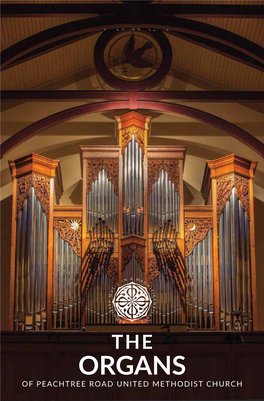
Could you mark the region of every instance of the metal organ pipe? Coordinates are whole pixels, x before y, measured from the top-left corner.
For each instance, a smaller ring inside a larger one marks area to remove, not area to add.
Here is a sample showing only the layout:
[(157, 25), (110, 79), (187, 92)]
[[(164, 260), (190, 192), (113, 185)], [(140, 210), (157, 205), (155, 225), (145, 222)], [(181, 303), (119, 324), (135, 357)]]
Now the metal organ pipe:
[(182, 315), (182, 300), (185, 290), (185, 266), (177, 245), (177, 231), (172, 225), (170, 221), (168, 222), (153, 233), (153, 251), (156, 257), (158, 265), (161, 273), (154, 280), (153, 285), (156, 301), (156, 313), (153, 313), (152, 318), (152, 323), (181, 323)]
[(36, 195), (33, 186), (18, 217), (17, 226), (17, 242), (16, 257), (15, 280), (15, 299), (14, 330), (44, 330), (46, 327), (46, 278), (47, 256), (47, 248), (48, 226), (46, 216)]
[(253, 325), (252, 308), (251, 282), (250, 247), (249, 222), (240, 200), (237, 196), (235, 188), (233, 188), (230, 198), (227, 200), (226, 205), (220, 216), (219, 225), (219, 252), (220, 274), (220, 324), (222, 330), (252, 330)]
[(123, 235), (125, 236), (133, 234), (143, 236), (143, 160), (142, 151), (133, 134), (131, 140), (125, 149), (123, 157), (123, 173), (124, 177), (123, 204)]
[(81, 275), (81, 258), (73, 250), (71, 246), (67, 241), (63, 240), (55, 228), (55, 274), (53, 294), (53, 327), (59, 329), (65, 328), (66, 329), (73, 329), (81, 327), (81, 318), (80, 314), (81, 296), (80, 291), (81, 285), (80, 281)]
[(85, 310), (86, 322), (88, 324), (105, 324), (109, 323), (113, 324), (116, 323), (114, 316), (111, 311), (111, 307), (109, 305), (109, 296), (113, 288), (113, 282), (111, 278), (107, 274), (104, 266), (100, 266), (97, 274), (93, 278), (91, 282), (90, 287), (87, 293)]
[(113, 288), (114, 284), (111, 278), (107, 274), (107, 270), (113, 250), (114, 242), (114, 233), (106, 226), (105, 222), (100, 219), (90, 231), (90, 239), (84, 260), (86, 261), (84, 265), (85, 271), (83, 278), (85, 281), (84, 286), (86, 297), (84, 312), (87, 324), (94, 324), (115, 323), (114, 317), (109, 306), (109, 297)]
[(156, 301), (151, 318), (151, 324), (178, 324), (182, 322), (182, 307), (181, 302), (180, 295), (176, 288), (174, 280), (170, 275), (166, 266), (167, 265), (162, 266), (160, 275), (156, 277), (153, 283), (153, 289), (155, 296)]
[(207, 328), (212, 329), (214, 324), (213, 317), (213, 277), (212, 254), (212, 230), (209, 230), (205, 238), (196, 244), (191, 254), (186, 259), (187, 272), (186, 279), (186, 300), (187, 322), (190, 326), (190, 328), (197, 328), (195, 329)]
[(160, 173), (157, 181), (153, 184), (151, 193), (148, 196), (148, 229), (150, 233), (152, 233), (159, 229), (166, 221), (171, 220), (173, 227), (179, 232), (180, 199), (179, 194), (175, 190), (174, 182), (173, 184), (170, 179), (169, 181), (167, 170), (166, 172), (163, 168)]
[(87, 195), (87, 230), (88, 232), (95, 224), (100, 217), (105, 221), (107, 226), (114, 232), (118, 232), (118, 196), (114, 190), (114, 186), (107, 176), (105, 169), (102, 169), (98, 174), (98, 178), (92, 183), (92, 187), (91, 191)]

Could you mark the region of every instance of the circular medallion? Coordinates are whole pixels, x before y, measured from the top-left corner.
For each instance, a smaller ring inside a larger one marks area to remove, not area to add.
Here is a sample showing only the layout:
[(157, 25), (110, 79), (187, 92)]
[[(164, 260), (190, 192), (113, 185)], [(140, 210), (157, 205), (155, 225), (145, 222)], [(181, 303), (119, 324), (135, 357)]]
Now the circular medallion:
[(113, 304), (118, 316), (124, 319), (126, 319), (132, 322), (140, 319), (147, 316), (151, 306), (152, 302), (150, 295), (145, 286), (132, 282), (122, 286), (118, 288), (113, 300)]
[(110, 85), (117, 88), (125, 90), (134, 89), (144, 89), (155, 86), (163, 80), (170, 69), (172, 58), (172, 53), (170, 44), (166, 36), (160, 31), (147, 31), (143, 30), (137, 31), (128, 30), (118, 31), (109, 30), (104, 32), (97, 41), (94, 54), (95, 64), (98, 72), (105, 81)]

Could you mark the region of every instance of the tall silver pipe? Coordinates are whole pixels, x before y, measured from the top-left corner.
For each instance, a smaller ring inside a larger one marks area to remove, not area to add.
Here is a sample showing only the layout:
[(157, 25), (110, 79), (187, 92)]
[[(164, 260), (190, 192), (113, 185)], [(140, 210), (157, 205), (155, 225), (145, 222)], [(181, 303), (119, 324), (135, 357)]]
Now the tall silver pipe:
[(168, 178), (168, 174), (165, 170), (165, 197), (166, 201), (165, 206), (165, 220), (168, 221), (169, 219), (169, 187)]
[(175, 194), (174, 183), (172, 183), (172, 224), (175, 228), (176, 226), (176, 218), (175, 213), (176, 213), (175, 211), (176, 207), (175, 198)]
[(239, 235), (239, 253), (241, 260), (241, 274), (242, 278), (241, 289), (241, 301), (242, 323), (242, 330), (245, 330), (244, 331), (248, 329), (248, 301), (246, 273), (245, 262), (245, 236), (244, 215), (244, 211), (242, 205), (240, 201), (238, 201), (239, 215), (239, 230), (240, 228)]
[(208, 253), (207, 242), (207, 238), (204, 238), (202, 242), (202, 258), (203, 264), (202, 273), (203, 271), (202, 278), (203, 282), (202, 285), (203, 309), (204, 327), (207, 328), (207, 324), (208, 304), (208, 267), (207, 263)]
[(219, 225), (219, 235), (220, 239), (219, 244), (219, 248), (220, 270), (220, 275), (224, 279), (220, 280), (220, 325), (222, 330), (224, 330), (226, 321), (225, 310), (226, 312), (225, 301), (225, 295), (226, 293), (224, 276), (225, 277), (225, 257), (224, 236), (225, 231), (224, 224), (224, 220), (225, 216), (223, 211), (220, 216)]
[(233, 292), (232, 301), (232, 308), (233, 312), (238, 310), (237, 299), (237, 259), (236, 244), (237, 246), (236, 235), (237, 217), (236, 210), (235, 189), (233, 188), (230, 199), (231, 203), (231, 250), (232, 270), (232, 274), (231, 278), (232, 284), (232, 294)]
[(152, 199), (151, 197), (152, 203), (152, 207), (151, 205), (152, 213), (152, 234), (155, 230), (155, 212), (156, 214), (155, 205), (155, 183), (152, 187), (152, 191), (151, 193)]
[(160, 181), (161, 191), (161, 225), (164, 225), (165, 221), (165, 210), (164, 193), (164, 171), (162, 168), (161, 173)]
[(15, 283), (15, 307), (14, 324), (14, 328), (15, 330), (19, 330), (19, 326), (20, 316), (19, 316), (21, 309), (19, 296), (20, 296), (21, 287), (20, 289), (21, 275), (21, 239), (22, 225), (23, 209), (20, 213), (17, 224), (17, 237), (16, 242), (17, 246), (16, 253), (16, 269), (15, 273), (16, 277)]
[(158, 216), (158, 226), (159, 228), (162, 224), (161, 215), (161, 196), (160, 183), (161, 179), (160, 181), (160, 175), (157, 182), (157, 200)]
[(134, 212), (135, 204), (135, 139), (134, 135), (132, 135), (131, 144), (131, 196), (132, 200), (131, 204), (132, 208), (132, 213)]
[(231, 314), (232, 308), (232, 301), (231, 297), (232, 283), (232, 256), (231, 251), (232, 247), (231, 228), (230, 203), (229, 199), (226, 204), (225, 211), (225, 234), (224, 238), (225, 256), (225, 274), (224, 278), (225, 282), (225, 311), (226, 329), (231, 330), (232, 318)]
[(41, 236), (40, 228), (41, 216), (41, 206), (39, 201), (37, 197), (35, 195), (35, 227), (36, 231), (35, 242), (35, 254), (34, 258), (35, 280), (35, 290), (33, 296), (33, 307), (35, 310), (35, 322), (34, 326), (36, 331), (38, 329), (37, 324), (41, 315), (40, 305), (38, 300), (39, 296), (40, 286), (41, 285), (40, 281), (40, 277), (41, 267), (39, 259), (40, 252)]
[(127, 229), (126, 225), (127, 219), (127, 181), (127, 147), (124, 152), (123, 162), (124, 168), (124, 193), (123, 198), (124, 196), (123, 207), (123, 233), (125, 237), (126, 235)]
[(208, 233), (208, 298), (209, 306), (210, 324), (210, 328), (213, 328), (213, 315), (214, 311), (213, 304), (213, 283), (212, 264), (212, 254), (211, 256), (212, 250), (212, 231), (211, 229)]
[(251, 275), (251, 271), (250, 250), (250, 239), (249, 224), (250, 224), (244, 211), (245, 232), (245, 240), (246, 248), (245, 246), (246, 252), (245, 251), (246, 257), (245, 255), (246, 263), (246, 269), (247, 273), (246, 278), (247, 284), (248, 304), (248, 308), (249, 328), (247, 329), (251, 330), (253, 329), (253, 325), (252, 304), (252, 300), (251, 279), (252, 281)]
[(197, 285), (198, 289), (198, 295), (197, 299), (198, 303), (198, 312), (199, 324), (199, 328), (203, 327), (202, 326), (202, 306), (203, 302), (202, 295), (202, 273), (201, 258), (202, 260), (201, 251), (201, 243), (200, 241), (197, 245), (198, 250), (197, 254), (198, 262), (198, 281)]
[(197, 328), (197, 309), (198, 305), (197, 298), (197, 251), (196, 246), (193, 251), (193, 272), (194, 290), (193, 294), (194, 308), (194, 327)]

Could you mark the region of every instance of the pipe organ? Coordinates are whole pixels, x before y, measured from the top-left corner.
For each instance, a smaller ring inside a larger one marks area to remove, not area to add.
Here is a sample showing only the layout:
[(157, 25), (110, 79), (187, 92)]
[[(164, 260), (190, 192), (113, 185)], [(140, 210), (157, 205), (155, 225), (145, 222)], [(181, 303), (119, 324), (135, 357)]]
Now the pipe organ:
[[(214, 267), (215, 273), (219, 279), (217, 283), (217, 293), (215, 299), (215, 304), (218, 328), (222, 330), (232, 330), (245, 331), (257, 329), (256, 288), (256, 282), (254, 220), (253, 187), (253, 180), (256, 167), (256, 163), (235, 155), (231, 155), (207, 163), (204, 177), (203, 188), (205, 199), (211, 201), (213, 205)], [(211, 179), (212, 184), (207, 183)]]
[(256, 163), (235, 155), (230, 155), (206, 163), (202, 188), (205, 204), (200, 206), (184, 205), (184, 192), (183, 175), (186, 147), (172, 146), (155, 146), (147, 144), (150, 118), (135, 112), (131, 112), (117, 118), (118, 132), (118, 146), (93, 145), (80, 147), (83, 188), (81, 205), (60, 205), (59, 200), (63, 190), (59, 161), (53, 160), (34, 154), (10, 162), (13, 184), (12, 233), (11, 270), (10, 330), (44, 330), (81, 329), (85, 326), (111, 324), (130, 323), (129, 318), (115, 316), (112, 302), (120, 286), (129, 283), (138, 284), (148, 289), (152, 299), (148, 315), (141, 319), (137, 323), (168, 325), (185, 324), (192, 330), (206, 329), (248, 331), (257, 329), (254, 234), (253, 182)]
[(11, 251), (10, 286), (11, 295), (10, 300), (10, 315), (12, 319), (12, 330), (46, 330), (51, 323), (52, 299), (53, 241), (53, 214), (54, 204), (59, 202), (62, 191), (62, 185), (59, 161), (46, 158), (35, 154), (31, 154), (14, 162), (9, 162), (13, 183), (12, 226)]
[(55, 217), (54, 220), (54, 268), (53, 291), (53, 327), (56, 329), (64, 329), (81, 328), (81, 323), (80, 307), (81, 305), (81, 243), (80, 220), (69, 219), (69, 218), (64, 219)]
[(190, 328), (203, 329), (213, 329), (214, 325), (214, 288), (213, 255), (212, 238), (213, 234), (212, 229), (212, 209), (205, 206), (196, 206), (192, 207), (185, 207), (185, 253), (186, 275), (186, 319)]

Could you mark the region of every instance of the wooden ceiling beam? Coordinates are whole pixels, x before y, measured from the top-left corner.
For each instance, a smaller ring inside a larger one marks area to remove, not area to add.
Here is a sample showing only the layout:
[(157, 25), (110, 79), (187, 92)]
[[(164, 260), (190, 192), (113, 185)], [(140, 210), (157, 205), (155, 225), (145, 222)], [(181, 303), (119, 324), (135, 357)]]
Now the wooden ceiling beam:
[[(235, 53), (234, 57), (238, 58), (238, 51), (259, 63), (264, 65), (264, 48), (257, 44), (241, 36), (234, 33), (212, 25), (188, 19), (178, 18), (162, 15), (141, 15), (141, 22), (135, 23), (133, 18), (130, 14), (121, 15), (102, 17), (97, 17), (79, 20), (60, 25), (38, 33), (26, 38), (6, 49), (1, 54), (1, 65), (2, 69), (12, 67), (12, 64), (23, 57), (32, 55), (32, 53), (42, 49), (46, 46), (49, 46), (49, 51), (53, 50), (51, 44), (57, 45), (59, 41), (68, 38), (76, 37), (78, 35), (87, 35), (109, 29), (130, 29), (133, 27), (136, 29), (159, 29), (174, 33), (174, 32), (198, 36), (202, 38), (217, 42), (229, 48), (229, 53), (233, 48)], [(245, 61), (240, 59), (242, 63)]]
[[(81, 90), (41, 90), (15, 91), (1, 91), (1, 97), (3, 102), (7, 101), (44, 102), (62, 102), (96, 100), (130, 100), (130, 92), (126, 91), (99, 91)], [(164, 99), (191, 102), (230, 102), (245, 101), (249, 102), (264, 101), (264, 91), (137, 91), (136, 96), (137, 100), (160, 100)]]
[[(172, 15), (189, 18), (205, 17), (208, 18), (264, 18), (264, 5), (244, 5), (194, 4), (150, 4), (145, 1), (139, 1), (136, 5), (138, 11), (143, 14), (148, 13), (159, 15)], [(124, 15), (133, 13), (133, 4), (61, 4), (19, 4), (2, 4), (1, 9), (1, 18), (26, 17), (31, 17), (70, 16), (75, 17), (96, 14), (104, 15), (121, 13)]]
[(174, 32), (170, 31), (171, 35), (187, 41), (224, 56), (239, 62), (264, 72), (264, 64), (257, 60), (240, 51), (235, 48), (207, 38), (200, 36), (179, 32)]

